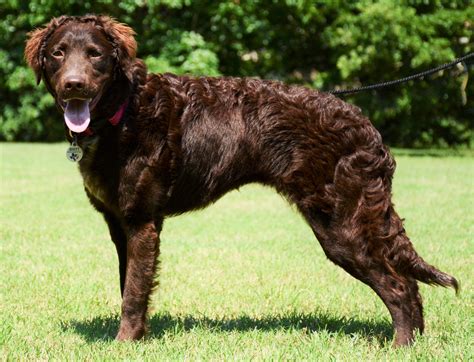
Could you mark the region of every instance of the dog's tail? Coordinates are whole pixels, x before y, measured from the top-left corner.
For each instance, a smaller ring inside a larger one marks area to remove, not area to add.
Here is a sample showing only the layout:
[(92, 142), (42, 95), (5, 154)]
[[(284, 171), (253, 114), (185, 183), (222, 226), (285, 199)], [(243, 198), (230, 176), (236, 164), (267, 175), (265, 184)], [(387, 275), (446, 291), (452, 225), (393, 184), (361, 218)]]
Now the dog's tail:
[(411, 273), (414, 278), (421, 282), (428, 284), (433, 284), (445, 287), (452, 287), (456, 291), (456, 295), (459, 291), (459, 285), (458, 281), (454, 277), (439, 270), (433, 266), (427, 263), (413, 250), (416, 255), (414, 259), (412, 259), (411, 266)]
[(412, 243), (406, 234), (403, 225), (403, 221), (393, 209), (391, 206), (389, 210), (391, 223), (391, 234), (393, 237), (391, 244), (392, 248), (388, 256), (390, 263), (400, 274), (409, 276), (421, 282), (432, 285), (437, 285), (445, 287), (452, 287), (458, 294), (460, 286), (457, 280), (452, 276), (439, 270), (435, 267), (427, 263), (416, 251)]
[[(459, 282), (452, 276), (439, 270), (435, 267), (425, 262), (421, 256), (419, 256), (410, 240), (403, 230), (395, 236), (394, 243), (395, 249), (397, 249), (397, 262), (395, 266), (402, 274), (406, 274), (421, 282), (428, 284), (446, 287), (452, 287), (458, 294), (459, 290)], [(397, 216), (397, 221), (399, 221), (401, 226), (401, 221)]]

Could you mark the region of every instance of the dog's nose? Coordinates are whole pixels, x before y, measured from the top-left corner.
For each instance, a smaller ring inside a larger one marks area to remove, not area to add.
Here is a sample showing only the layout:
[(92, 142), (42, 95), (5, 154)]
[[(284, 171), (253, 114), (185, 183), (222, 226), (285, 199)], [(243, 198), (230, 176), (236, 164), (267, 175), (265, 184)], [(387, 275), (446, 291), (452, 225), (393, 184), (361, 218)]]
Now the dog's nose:
[(75, 91), (73, 90), (79, 91), (83, 90), (84, 86), (85, 86), (85, 82), (83, 78), (78, 76), (71, 76), (66, 79), (65, 80), (65, 89), (68, 91)]

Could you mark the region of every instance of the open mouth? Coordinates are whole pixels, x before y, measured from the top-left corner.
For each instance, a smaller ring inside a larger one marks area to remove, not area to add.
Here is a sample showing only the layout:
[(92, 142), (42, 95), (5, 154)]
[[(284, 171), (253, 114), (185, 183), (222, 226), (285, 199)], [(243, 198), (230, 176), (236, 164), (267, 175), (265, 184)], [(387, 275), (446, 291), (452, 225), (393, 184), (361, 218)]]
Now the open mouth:
[(85, 99), (77, 98), (65, 99), (60, 102), (61, 107), (64, 109), (64, 116), (65, 122), (68, 128), (73, 132), (77, 133), (81, 133), (85, 131), (88, 127), (90, 123), (91, 119), (90, 114), (93, 109), (98, 102), (99, 96), (97, 96), (93, 99), (89, 98)]

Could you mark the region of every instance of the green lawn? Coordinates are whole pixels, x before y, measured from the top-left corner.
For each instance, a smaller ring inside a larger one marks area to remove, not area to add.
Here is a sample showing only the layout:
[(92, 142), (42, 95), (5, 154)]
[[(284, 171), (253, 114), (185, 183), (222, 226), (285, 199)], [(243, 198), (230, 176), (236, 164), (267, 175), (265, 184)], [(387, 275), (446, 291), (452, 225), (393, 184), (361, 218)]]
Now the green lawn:
[(87, 202), (76, 166), (64, 158), (66, 144), (0, 144), (1, 179), (0, 248), (0, 359), (109, 360), (113, 359), (180, 360), (268, 359), (275, 360), (378, 360), (382, 359), (473, 360), (474, 266), (474, 159), (472, 155), (397, 153), (398, 168), (394, 184), (394, 197), (398, 211), (406, 220), (406, 228), (420, 254), (429, 262), (456, 276), (461, 283), (461, 293), (457, 298), (451, 290), (421, 285), (425, 308), (426, 332), (412, 347), (395, 350), (390, 347), (392, 335), (388, 311), (370, 289), (329, 262), (301, 217), (272, 190), (253, 185), (231, 193), (208, 209), (167, 220), (162, 235), (160, 285), (153, 299), (149, 337), (140, 343), (117, 343), (113, 339), (118, 327), (120, 304), (118, 270), (115, 251), (104, 222)]

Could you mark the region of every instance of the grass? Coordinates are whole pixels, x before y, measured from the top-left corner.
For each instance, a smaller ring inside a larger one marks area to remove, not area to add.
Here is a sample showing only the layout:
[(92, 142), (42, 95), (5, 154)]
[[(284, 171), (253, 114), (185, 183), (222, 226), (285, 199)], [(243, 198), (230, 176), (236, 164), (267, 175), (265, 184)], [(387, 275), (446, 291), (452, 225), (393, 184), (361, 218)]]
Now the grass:
[(429, 262), (456, 276), (463, 286), (458, 298), (449, 290), (421, 285), (425, 306), (426, 332), (411, 348), (394, 349), (390, 348), (392, 333), (388, 312), (371, 290), (329, 262), (302, 218), (273, 191), (256, 185), (250, 185), (231, 193), (206, 210), (167, 220), (162, 235), (160, 285), (153, 299), (149, 338), (139, 343), (117, 343), (113, 339), (118, 327), (120, 304), (117, 260), (105, 223), (87, 202), (76, 166), (65, 159), (66, 144), (1, 144), (0, 233), (0, 359), (155, 360), (226, 360), (230, 359), (313, 360), (394, 360), (405, 359), (428, 360), (473, 360), (473, 353), (474, 159), (472, 155), (428, 155), (397, 152), (398, 168), (394, 184), (394, 196), (398, 211), (406, 220), (406, 228), (420, 254)]

